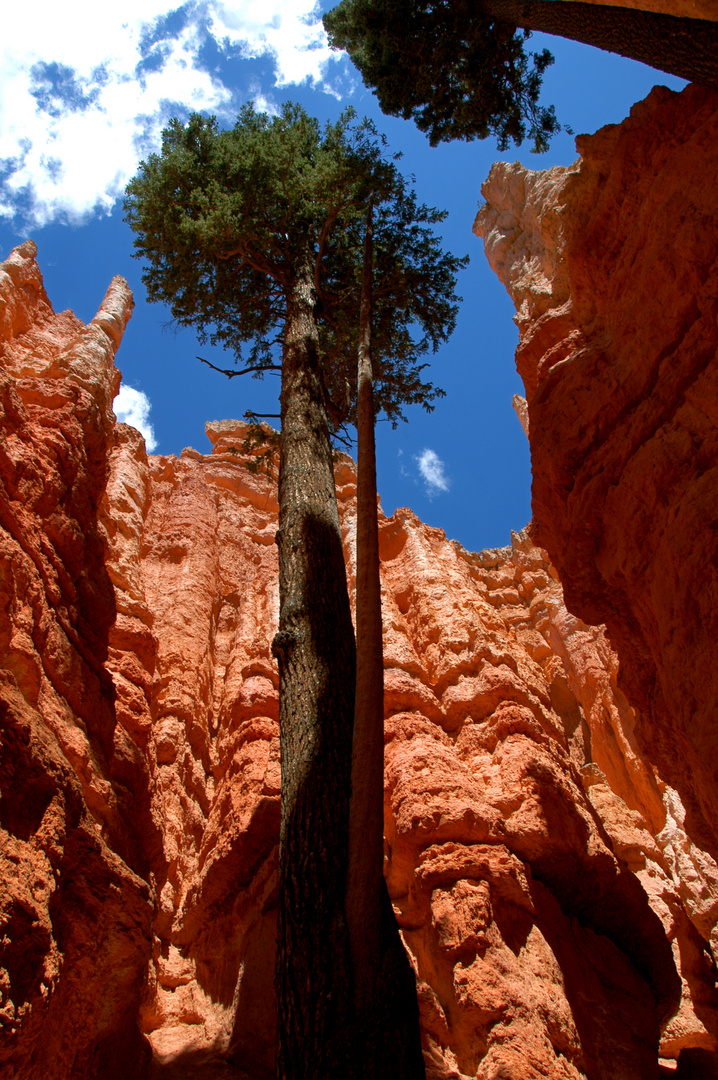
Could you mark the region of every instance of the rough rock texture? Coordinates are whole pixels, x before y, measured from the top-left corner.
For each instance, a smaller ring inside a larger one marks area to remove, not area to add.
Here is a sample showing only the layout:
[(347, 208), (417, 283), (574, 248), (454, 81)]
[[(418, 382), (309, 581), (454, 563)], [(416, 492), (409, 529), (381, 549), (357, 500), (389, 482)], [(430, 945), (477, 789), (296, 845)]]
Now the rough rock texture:
[[(55, 317), (43, 292), (31, 245), (24, 245), (0, 271), (4, 418), (0, 446), (3, 636), (0, 817), (4, 883), (0, 892), (1, 1064), (18, 1078), (271, 1077), (274, 1041), (272, 996), (279, 799), (277, 676), (269, 648), (277, 620), (274, 478), (250, 473), (240, 461), (244, 426), (231, 420), (207, 425), (213, 453), (147, 458), (138, 432), (111, 422), (110, 403), (119, 379), (111, 361), (131, 304), (124, 282), (116, 281), (94, 323), (84, 328), (69, 312)], [(601, 629), (586, 626), (567, 613), (554, 569), (523, 532), (508, 549), (471, 554), (403, 509), (381, 523), (386, 679), (386, 877), (418, 979), (429, 1080), (491, 1080), (654, 1080), (663, 1024), (663, 1055), (712, 1053), (718, 1044), (718, 1015), (710, 947), (718, 914), (718, 868), (685, 834), (681, 801), (639, 754), (635, 738), (636, 717), (616, 684), (616, 660)], [(356, 479), (352, 461), (340, 454), (335, 471), (352, 588)]]
[[(682, 1045), (716, 1048), (714, 969), (708, 947), (687, 916), (686, 892), (672, 862), (672, 843), (703, 866), (693, 899), (697, 909), (717, 892), (718, 872), (666, 816), (663, 787), (635, 749), (632, 711), (616, 685), (616, 661), (601, 629), (587, 627), (567, 613), (553, 569), (523, 533), (509, 549), (472, 556), (404, 511), (385, 523), (385, 594), (387, 705), (404, 710), (387, 721), (387, 878), (421, 977), (427, 1045), (443, 1060), (433, 1075), (495, 1076), (652, 1076), (656, 1054), (643, 1042), (651, 1029), (649, 997), (635, 977), (638, 969), (660, 999), (673, 993), (659, 931), (625, 866), (641, 880), (679, 960), (693, 948), (692, 961), (683, 964), (684, 994), (707, 1004), (707, 1027), (688, 1006), (665, 1029), (662, 1053), (676, 1056)], [(407, 536), (400, 554), (395, 554), (400, 534)]]
[(108, 473), (107, 450), (113, 428), (112, 399), (120, 383), (113, 358), (133, 304), (123, 279), (114, 280), (95, 319), (86, 327), (69, 312), (55, 316), (45, 294), (32, 243), (28, 241), (0, 267), (0, 406), (2, 413), (0, 444), (0, 720), (0, 807), (2, 878), (0, 897), (0, 1072), (13, 1077), (125, 1076), (124, 1059), (136, 1065), (143, 1052), (135, 1021), (150, 951), (151, 898), (146, 878), (146, 860), (131, 788), (142, 774), (134, 767), (133, 748), (116, 722), (112, 681), (105, 667), (109, 633), (115, 618), (115, 595), (106, 569), (98, 515)]
[(718, 738), (714, 717), (718, 691), (718, 366), (716, 362), (718, 295), (718, 94), (691, 86), (679, 95), (657, 87), (624, 123), (577, 140), (582, 157), (571, 168), (531, 174), (519, 166), (495, 166), (484, 189), (487, 204), (477, 219), (490, 261), (516, 301), (520, 341), (516, 361), (526, 386), (532, 451), (534, 534), (558, 567), (570, 609), (591, 623), (605, 622), (621, 660), (621, 683), (638, 712), (637, 735), (643, 750), (684, 800), (691, 835), (716, 855), (718, 851)]
[(617, 6), (625, 8), (633, 8), (681, 17), (696, 18), (702, 18), (714, 21), (718, 21), (718, 0), (574, 0), (574, 2), (589, 2), (611, 6)]
[[(702, 850), (718, 852), (718, 747), (714, 714), (718, 693), (717, 623), (718, 557), (718, 286), (718, 95), (693, 86), (678, 95), (658, 87), (622, 124), (576, 140), (582, 157), (572, 166), (534, 174), (517, 165), (495, 165), (483, 190), (487, 203), (477, 217), (476, 231), (484, 237), (488, 258), (516, 302), (520, 342), (515, 358), (526, 387), (533, 470), (533, 538), (547, 549), (559, 570), (570, 610), (593, 623), (605, 622), (620, 659), (621, 686), (636, 709), (634, 734), (640, 748), (686, 805), (685, 828), (697, 845), (689, 855), (680, 842), (671, 844), (669, 858), (683, 883), (693, 879), (689, 864), (715, 867)], [(709, 926), (716, 912), (698, 890), (687, 910), (701, 949), (711, 938)], [(683, 812), (668, 794), (666, 830), (683, 823)]]

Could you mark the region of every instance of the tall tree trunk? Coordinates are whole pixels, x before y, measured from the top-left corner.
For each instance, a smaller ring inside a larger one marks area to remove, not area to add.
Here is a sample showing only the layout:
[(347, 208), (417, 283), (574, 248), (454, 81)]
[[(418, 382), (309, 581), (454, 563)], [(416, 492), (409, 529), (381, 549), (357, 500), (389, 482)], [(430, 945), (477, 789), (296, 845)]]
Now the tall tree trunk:
[(287, 303), (281, 397), (282, 431), (279, 484), (279, 564), (280, 606), (279, 629), (273, 643), (280, 673), (281, 813), (277, 966), (275, 979), (278, 1031), (277, 1076), (280, 1080), (335, 1080), (345, 1074), (345, 1059), (351, 1040), (352, 1009), (349, 946), (344, 912), (355, 666), (354, 641), (334, 484), (333, 461), (318, 360), (312, 256), (308, 243), (303, 264), (297, 272)]
[(352, 757), (348, 879), (346, 908), (349, 928), (357, 1008), (363, 1011), (372, 1000), (377, 964), (382, 942), (381, 889), (383, 878), (383, 782), (384, 760), (383, 697), (383, 650), (379, 562), (375, 435), (371, 354), (372, 214), (371, 207), (367, 213), (360, 312), (357, 384), (357, 434), (356, 631), (357, 651), (356, 684)]
[(357, 476), (356, 679), (349, 829), (349, 857), (346, 904), (353, 974), (356, 1027), (351, 1076), (359, 1080), (424, 1080), (425, 1073), (422, 1054), (415, 978), (399, 934), (383, 875), (383, 787), (384, 767), (383, 656), (373, 384), (371, 349), (373, 232), (371, 203), (366, 222), (360, 313), (357, 385), (358, 472)]
[(653, 12), (568, 0), (475, 0), (477, 11), (492, 19), (501, 20), (521, 28), (564, 37), (642, 62), (662, 71), (687, 80), (718, 88), (718, 24), (707, 20), (678, 17)]

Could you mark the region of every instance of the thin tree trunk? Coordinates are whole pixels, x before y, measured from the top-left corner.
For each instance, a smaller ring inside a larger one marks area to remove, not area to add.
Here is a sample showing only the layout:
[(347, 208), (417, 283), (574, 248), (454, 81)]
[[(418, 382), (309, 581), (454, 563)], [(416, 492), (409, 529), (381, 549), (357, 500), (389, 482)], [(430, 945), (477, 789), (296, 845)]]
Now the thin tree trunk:
[(350, 1077), (360, 1080), (425, 1080), (415, 977), (398, 930), (383, 873), (383, 781), (384, 771), (383, 654), (373, 384), (371, 348), (373, 235), (372, 207), (367, 211), (360, 310), (357, 388), (358, 473), (357, 477), (356, 680), (349, 830), (349, 859), (346, 906), (351, 951), (356, 1021)]
[(718, 23), (705, 20), (679, 17), (641, 10), (566, 0), (476, 0), (476, 10), (493, 19), (501, 20), (521, 28), (564, 37), (639, 61), (659, 70), (687, 80), (718, 88)]
[(279, 485), (279, 561), (280, 607), (279, 629), (272, 645), (280, 670), (281, 813), (277, 968), (275, 981), (278, 1029), (277, 1076), (280, 1080), (335, 1080), (345, 1074), (345, 1059), (351, 1040), (352, 1004), (349, 949), (344, 909), (346, 879), (355, 661), (354, 642), (334, 484), (333, 461), (317, 354), (317, 335), (311, 253), (308, 244), (304, 264), (299, 268), (287, 305), (281, 399), (282, 430)]
[(349, 845), (349, 864), (346, 908), (349, 927), (357, 1009), (363, 1011), (372, 999), (382, 939), (381, 894), (383, 878), (383, 782), (384, 760), (383, 697), (383, 651), (378, 539), (377, 491), (371, 347), (372, 290), (372, 208), (367, 213), (360, 312), (357, 387), (357, 431), (358, 447), (357, 478), (356, 625), (357, 657), (351, 790)]

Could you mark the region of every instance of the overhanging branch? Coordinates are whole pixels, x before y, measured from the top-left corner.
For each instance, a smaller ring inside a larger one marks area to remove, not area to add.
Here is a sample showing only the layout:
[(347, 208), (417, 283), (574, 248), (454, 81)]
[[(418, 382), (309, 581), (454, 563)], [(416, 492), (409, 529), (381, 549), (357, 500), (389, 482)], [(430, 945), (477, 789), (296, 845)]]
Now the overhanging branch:
[(202, 357), (196, 356), (196, 358), (214, 370), (227, 376), (229, 379), (249, 373), (255, 374), (266, 371), (281, 372), (281, 367), (276, 365), (266, 365), (252, 366), (239, 370), (225, 369), (218, 367)]

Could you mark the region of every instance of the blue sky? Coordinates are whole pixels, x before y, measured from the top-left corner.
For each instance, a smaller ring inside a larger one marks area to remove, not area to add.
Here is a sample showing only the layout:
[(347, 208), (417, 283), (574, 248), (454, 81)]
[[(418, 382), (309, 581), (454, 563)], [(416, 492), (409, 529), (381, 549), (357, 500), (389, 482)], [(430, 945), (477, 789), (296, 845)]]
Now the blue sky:
[[(231, 366), (231, 358), (199, 346), (193, 333), (168, 330), (168, 311), (145, 301), (140, 262), (132, 258), (132, 235), (122, 220), (121, 194), (142, 156), (154, 150), (168, 118), (195, 110), (213, 113), (228, 126), (248, 99), (273, 112), (286, 100), (298, 101), (321, 120), (335, 119), (347, 103), (374, 119), (393, 150), (402, 152), (402, 171), (415, 176), (419, 199), (450, 212), (442, 231), (445, 247), (472, 260), (460, 279), (461, 310), (455, 335), (432, 361), (431, 379), (447, 392), (430, 416), (415, 408), (395, 432), (385, 423), (378, 426), (378, 473), (384, 512), (407, 506), (471, 550), (503, 545), (530, 519), (530, 461), (527, 441), (512, 407), (512, 395), (523, 391), (512, 360), (517, 340), (511, 301), (485, 261), (482, 243), (471, 234), (482, 185), (495, 159), (518, 160), (533, 169), (570, 164), (576, 157), (573, 135), (560, 134), (546, 155), (531, 155), (527, 145), (499, 154), (491, 140), (431, 147), (411, 123), (383, 116), (346, 57), (328, 51), (319, 17), (333, 2), (313, 5), (312, 0), (200, 0), (177, 7), (159, 0), (124, 0), (120, 6), (73, 0), (61, 5), (42, 0), (36, 5), (14, 4), (5, 21), (0, 60), (0, 258), (29, 236), (35, 240), (48, 294), (57, 312), (70, 307), (83, 321), (92, 318), (114, 273), (128, 278), (137, 305), (116, 361), (123, 373), (122, 403), (158, 453), (178, 453), (187, 445), (208, 453), (204, 422), (243, 415), (246, 410), (276, 412), (277, 380), (226, 379), (195, 360), (199, 353), (219, 366)], [(684, 83), (636, 63), (560, 39), (534, 35), (531, 48), (549, 47), (557, 59), (544, 78), (544, 102), (555, 104), (559, 120), (579, 135), (619, 121), (658, 82), (679, 90)]]

